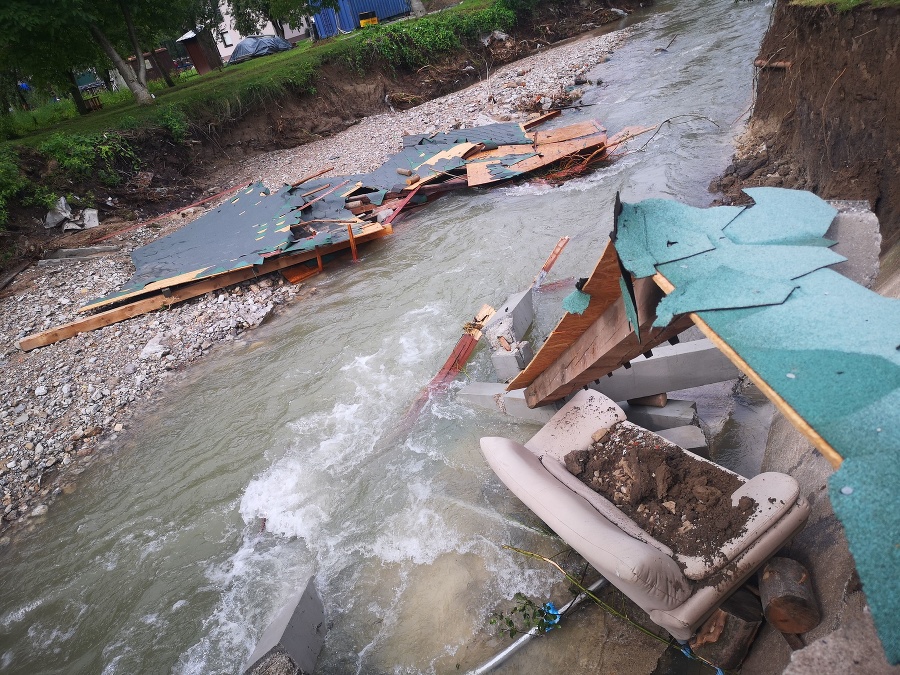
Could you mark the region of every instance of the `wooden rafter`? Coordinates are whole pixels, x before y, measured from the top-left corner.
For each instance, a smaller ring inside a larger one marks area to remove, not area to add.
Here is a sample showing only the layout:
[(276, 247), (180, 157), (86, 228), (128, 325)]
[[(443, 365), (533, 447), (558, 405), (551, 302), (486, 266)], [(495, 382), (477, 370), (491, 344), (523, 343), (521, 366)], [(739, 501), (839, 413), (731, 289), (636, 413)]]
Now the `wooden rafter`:
[(652, 329), (652, 324), (655, 319), (655, 307), (663, 294), (650, 278), (635, 280), (634, 291), (641, 336), (640, 340), (630, 324), (621, 293), (593, 323), (558, 356), (551, 365), (540, 373), (533, 383), (526, 388), (525, 397), (530, 408), (559, 400), (595, 380), (605, 376), (617, 368), (681, 332), (691, 324), (689, 319), (680, 318), (663, 329)]

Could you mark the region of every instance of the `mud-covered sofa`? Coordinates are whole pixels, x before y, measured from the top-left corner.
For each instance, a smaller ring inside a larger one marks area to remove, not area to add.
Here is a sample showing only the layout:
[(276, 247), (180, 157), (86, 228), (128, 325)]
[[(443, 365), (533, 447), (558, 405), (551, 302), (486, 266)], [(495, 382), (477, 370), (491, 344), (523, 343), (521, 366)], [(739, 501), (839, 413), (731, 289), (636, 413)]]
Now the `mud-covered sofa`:
[(494, 472), (515, 495), (610, 582), (651, 616), (652, 620), (680, 640), (688, 640), (712, 612), (758, 568), (804, 526), (810, 505), (800, 496), (797, 481), (782, 473), (763, 473), (749, 480), (738, 476), (743, 485), (730, 496), (734, 505), (746, 494), (758, 503), (743, 534), (727, 542), (713, 560), (675, 555), (667, 545), (652, 538), (617, 507), (582, 483), (565, 468), (564, 459), (570, 451), (588, 449), (596, 432), (626, 420), (623, 410), (604, 395), (584, 389), (571, 400), (536, 434), (524, 445), (503, 437), (482, 437), (480, 449)]

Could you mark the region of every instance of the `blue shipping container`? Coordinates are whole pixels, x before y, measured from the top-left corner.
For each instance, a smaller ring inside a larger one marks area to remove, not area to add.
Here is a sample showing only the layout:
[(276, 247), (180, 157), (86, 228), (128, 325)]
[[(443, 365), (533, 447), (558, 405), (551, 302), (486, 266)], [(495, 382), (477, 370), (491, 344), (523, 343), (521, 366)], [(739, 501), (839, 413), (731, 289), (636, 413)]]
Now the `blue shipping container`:
[(409, 0), (340, 0), (338, 10), (324, 9), (314, 15), (315, 24), (320, 38), (325, 38), (335, 36), (341, 31), (348, 32), (359, 28), (359, 13), (374, 11), (380, 22), (401, 15), (409, 14), (411, 9)]

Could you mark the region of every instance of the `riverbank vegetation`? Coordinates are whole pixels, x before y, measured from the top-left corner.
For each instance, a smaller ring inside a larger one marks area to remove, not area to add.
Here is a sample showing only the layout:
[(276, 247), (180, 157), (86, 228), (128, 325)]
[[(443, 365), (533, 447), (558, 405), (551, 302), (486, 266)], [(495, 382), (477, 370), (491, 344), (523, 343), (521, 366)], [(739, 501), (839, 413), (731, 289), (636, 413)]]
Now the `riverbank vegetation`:
[(72, 98), (53, 100), (45, 93), (44, 104), (29, 110), (10, 110), (0, 116), (0, 229), (8, 223), (10, 202), (45, 208), (57, 201), (57, 191), (34, 182), (26, 166), (50, 162), (52, 172), (78, 179), (93, 173), (107, 186), (119, 180), (115, 168), (124, 162), (136, 170), (141, 161), (141, 140), (150, 136), (175, 145), (202, 144), (215, 134), (238, 123), (257, 109), (316, 94), (326, 68), (340, 77), (364, 81), (376, 71), (396, 75), (407, 74), (456, 53), (481, 46), (479, 40), (495, 31), (510, 31), (542, 2), (538, 0), (466, 0), (446, 10), (417, 19), (397, 21), (314, 43), (305, 40), (292, 50), (218, 69), (206, 75), (186, 74), (176, 78), (170, 87), (161, 81), (147, 83), (154, 103), (146, 106), (127, 89), (99, 93), (102, 108), (80, 115)]

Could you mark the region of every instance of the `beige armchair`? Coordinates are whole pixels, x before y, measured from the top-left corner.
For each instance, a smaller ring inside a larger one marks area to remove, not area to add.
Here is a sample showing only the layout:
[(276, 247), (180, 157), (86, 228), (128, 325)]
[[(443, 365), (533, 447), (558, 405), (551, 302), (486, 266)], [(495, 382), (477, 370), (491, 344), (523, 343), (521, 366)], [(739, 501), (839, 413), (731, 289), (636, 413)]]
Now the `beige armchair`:
[(524, 445), (503, 437), (481, 438), (482, 453), (498, 477), (528, 507), (618, 589), (649, 614), (650, 618), (677, 639), (688, 640), (717, 606), (804, 526), (810, 507), (800, 495), (796, 480), (784, 474), (764, 473), (749, 480), (738, 476), (743, 485), (730, 497), (735, 505), (744, 494), (753, 498), (758, 505), (743, 534), (725, 544), (713, 561), (691, 556), (676, 556), (667, 545), (654, 539), (614, 505), (567, 472), (562, 459), (571, 451), (589, 448), (594, 433), (626, 419), (622, 410), (611, 400), (595, 391), (581, 391)]

